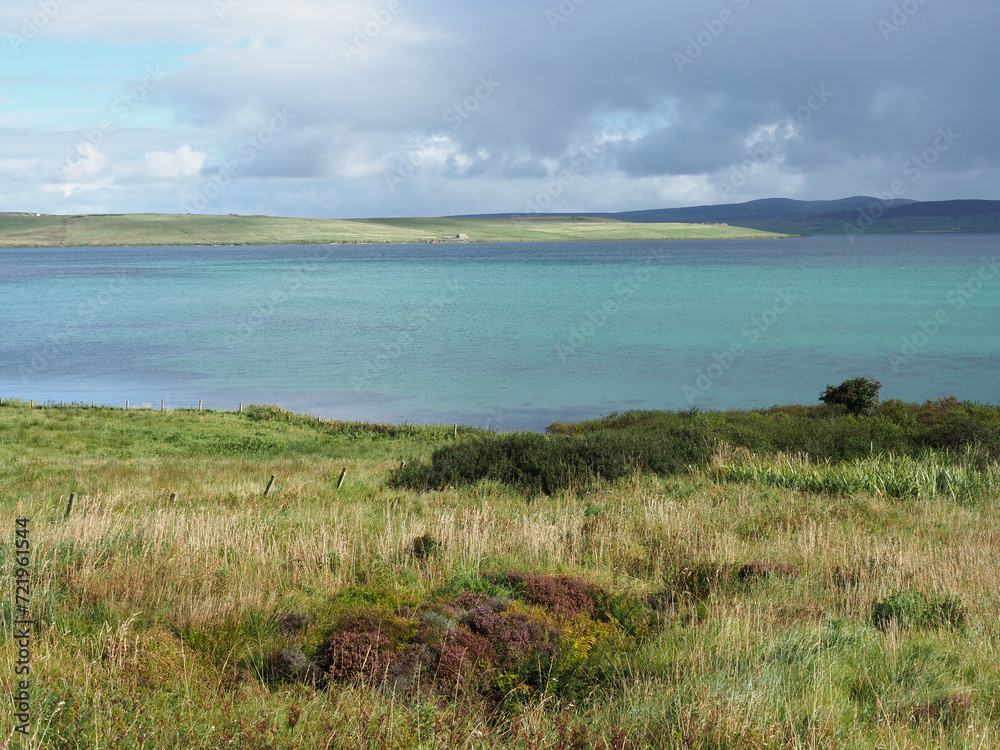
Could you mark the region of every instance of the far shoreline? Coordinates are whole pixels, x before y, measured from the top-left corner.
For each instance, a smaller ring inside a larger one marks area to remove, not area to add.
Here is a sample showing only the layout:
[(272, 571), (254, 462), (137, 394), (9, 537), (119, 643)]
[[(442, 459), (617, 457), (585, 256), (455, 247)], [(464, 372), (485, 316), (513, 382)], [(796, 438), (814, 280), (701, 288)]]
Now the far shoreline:
[(715, 238), (666, 238), (652, 239), (648, 238), (582, 239), (492, 240), (460, 240), (348, 241), (324, 242), (320, 241), (294, 241), (255, 243), (240, 242), (228, 243), (166, 243), (144, 244), (127, 243), (123, 244), (21, 245), (5, 245), (0, 242), (0, 250), (33, 249), (89, 249), (112, 248), (165, 247), (240, 247), (351, 246), (409, 245), (516, 244), (532, 244), (548, 242), (635, 242), (726, 241), (750, 241), (784, 239), (802, 239), (810, 235), (789, 235), (760, 236), (738, 236)]
[(0, 248), (179, 247), (316, 245), (461, 244), (500, 242), (631, 241), (790, 239), (804, 236), (715, 223), (644, 223), (589, 216), (507, 218), (399, 218), (351, 220), (301, 219), (288, 217), (151, 214), (85, 215), (64, 216), (8, 213), (0, 216)]

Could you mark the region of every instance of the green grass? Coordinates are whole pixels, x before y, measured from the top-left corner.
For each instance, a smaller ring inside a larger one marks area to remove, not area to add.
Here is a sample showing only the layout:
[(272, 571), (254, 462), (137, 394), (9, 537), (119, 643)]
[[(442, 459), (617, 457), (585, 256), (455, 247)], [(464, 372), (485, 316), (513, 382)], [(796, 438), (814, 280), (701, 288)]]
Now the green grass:
[[(30, 406), (6, 400), (0, 408), (0, 570), (0, 663), (12, 665), (13, 532), (17, 516), (31, 518), (33, 641), (31, 748), (493, 748), (505, 750), (703, 748), (989, 748), (1000, 741), (1000, 498), (997, 459), (985, 446), (997, 409), (947, 400), (917, 404), (885, 403), (871, 422), (895, 424), (914, 452), (842, 449), (873, 433), (871, 425), (824, 406), (727, 413), (629, 413), (581, 425), (557, 425), (534, 442), (607, 432), (629, 450), (667, 425), (744, 440), (717, 442), (714, 456), (671, 471), (631, 471), (611, 482), (597, 476), (547, 495), (503, 477), (467, 478), (427, 492), (390, 486), (400, 461), (428, 466), (435, 452), (481, 441), (487, 432), (451, 428), (334, 423), (265, 406), (239, 413)], [(495, 598), (515, 620), (562, 627), (558, 658), (548, 670), (491, 672), (483, 689), (443, 691), (430, 680), (393, 691), (381, 678), (313, 685), (279, 675), (283, 653), (314, 660), (351, 617), (373, 611), (413, 650), (437, 637), (420, 623), (447, 629), (455, 598), (471, 590)], [(546, 597), (594, 597), (594, 616), (559, 619), (544, 607)], [(0, 668), (3, 713), (13, 716), (14, 673)]]
[(497, 219), (417, 218), (343, 220), (304, 219), (279, 217), (149, 214), (38, 216), (27, 214), (0, 214), (0, 247), (70, 247), (83, 246), (252, 244), (383, 243), (485, 241), (636, 240), (757, 238), (784, 236), (764, 231), (723, 225), (630, 223), (594, 217)]
[(939, 454), (930, 454), (921, 459), (882, 454), (836, 463), (825, 461), (816, 464), (801, 456), (763, 457), (745, 453), (715, 467), (711, 475), (719, 480), (764, 486), (782, 487), (834, 495), (853, 495), (864, 493), (894, 499), (914, 498), (927, 499), (942, 496), (958, 502), (971, 502), (978, 498), (1000, 493), (1000, 473), (995, 465), (981, 469), (973, 462), (949, 459)]

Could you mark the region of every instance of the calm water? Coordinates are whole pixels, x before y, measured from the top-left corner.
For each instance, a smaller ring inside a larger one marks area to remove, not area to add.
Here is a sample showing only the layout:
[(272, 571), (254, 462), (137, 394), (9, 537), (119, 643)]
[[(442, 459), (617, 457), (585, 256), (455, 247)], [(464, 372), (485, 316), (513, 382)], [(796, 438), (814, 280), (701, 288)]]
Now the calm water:
[(272, 403), (324, 417), (399, 422), (456, 422), (505, 429), (540, 429), (555, 420), (577, 420), (635, 408), (727, 408), (815, 402), (824, 387), (858, 375), (883, 381), (882, 397), (916, 401), (948, 395), (991, 403), (1000, 403), (1000, 235), (861, 236), (852, 244), (843, 236), (770, 241), (585, 243), (0, 250), (0, 395), (24, 399), (144, 404), (236, 408), (238, 403)]

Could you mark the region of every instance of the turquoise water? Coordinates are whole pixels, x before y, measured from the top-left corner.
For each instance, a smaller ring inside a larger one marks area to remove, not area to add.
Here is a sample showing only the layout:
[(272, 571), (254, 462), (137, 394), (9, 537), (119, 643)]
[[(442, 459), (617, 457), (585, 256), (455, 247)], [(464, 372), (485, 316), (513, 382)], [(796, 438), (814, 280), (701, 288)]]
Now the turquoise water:
[(401, 422), (455, 422), (504, 429), (540, 429), (555, 420), (572, 421), (635, 408), (751, 408), (783, 403), (815, 403), (824, 387), (858, 375), (882, 380), (882, 397), (916, 401), (948, 395), (990, 403), (1000, 403), (1000, 236), (928, 234), (742, 241), (433, 244), (427, 245), (60, 249), (0, 249), (0, 395), (25, 399), (190, 406), (232, 409), (239, 403), (273, 403), (323, 417)]

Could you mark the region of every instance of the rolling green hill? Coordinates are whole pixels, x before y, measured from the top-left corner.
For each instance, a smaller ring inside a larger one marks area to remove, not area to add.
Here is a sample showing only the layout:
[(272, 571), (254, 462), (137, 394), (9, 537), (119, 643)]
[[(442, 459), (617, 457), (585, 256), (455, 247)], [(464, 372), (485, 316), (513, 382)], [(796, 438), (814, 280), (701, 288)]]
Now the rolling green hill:
[(259, 244), (371, 243), (598, 240), (652, 240), (752, 238), (781, 236), (771, 232), (724, 225), (688, 223), (631, 223), (609, 218), (581, 217), (447, 218), (409, 218), (334, 220), (256, 216), (236, 216), (149, 214), (85, 215), (63, 216), (0, 213), (0, 247), (77, 247), (81, 246)]

